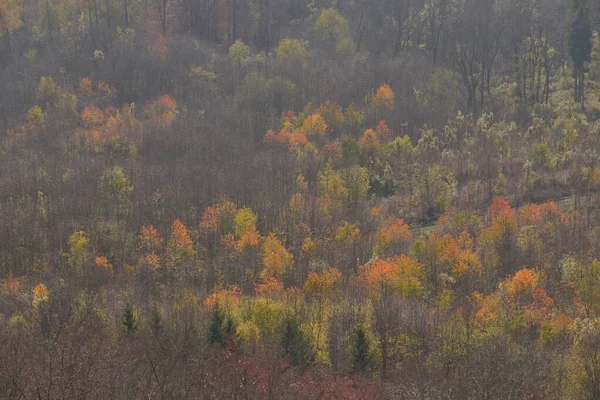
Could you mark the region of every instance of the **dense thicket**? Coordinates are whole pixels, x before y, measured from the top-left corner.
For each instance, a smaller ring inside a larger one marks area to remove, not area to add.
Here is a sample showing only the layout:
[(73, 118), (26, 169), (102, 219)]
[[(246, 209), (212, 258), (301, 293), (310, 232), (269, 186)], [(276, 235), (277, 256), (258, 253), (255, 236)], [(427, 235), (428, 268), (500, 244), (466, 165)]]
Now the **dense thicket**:
[(0, 1), (0, 396), (7, 398), (307, 398), (596, 399), (600, 397), (600, 210), (600, 5), (592, 0), (316, 0), (84, 0)]

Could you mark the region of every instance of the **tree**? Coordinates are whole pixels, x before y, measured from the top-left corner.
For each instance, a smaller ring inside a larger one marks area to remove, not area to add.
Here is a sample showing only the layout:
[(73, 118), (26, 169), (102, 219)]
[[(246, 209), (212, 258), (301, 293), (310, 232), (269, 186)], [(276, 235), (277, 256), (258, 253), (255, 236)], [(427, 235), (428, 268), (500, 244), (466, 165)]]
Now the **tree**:
[(68, 243), (68, 252), (64, 254), (70, 267), (78, 273), (82, 273), (86, 265), (89, 261), (90, 256), (88, 240), (84, 231), (77, 231), (69, 236)]
[(360, 201), (365, 199), (370, 188), (369, 183), (369, 172), (365, 167), (354, 166), (342, 171), (344, 181), (348, 190), (348, 202), (354, 206), (358, 205)]
[(392, 316), (398, 313), (399, 300), (419, 299), (423, 292), (422, 278), (423, 272), (423, 266), (417, 261), (403, 254), (398, 257), (386, 260), (378, 259), (366, 265), (361, 266), (359, 272), (359, 278), (365, 289), (372, 303), (375, 320), (373, 328), (378, 337), (381, 351), (381, 371), (382, 377), (386, 378), (390, 368), (390, 356), (391, 352), (390, 341), (394, 334), (396, 325), (398, 320)]
[(108, 261), (107, 257), (100, 256), (95, 258), (95, 263), (98, 268), (108, 275), (111, 276), (113, 275), (113, 265)]
[(60, 37), (61, 22), (63, 18), (61, 4), (54, 0), (40, 0), (39, 5), (39, 19), (38, 24), (49, 37), (50, 45), (54, 46), (55, 35), (58, 33)]
[(307, 135), (314, 135), (323, 136), (326, 134), (328, 126), (323, 118), (319, 113), (315, 113), (306, 117), (302, 125), (299, 129)]
[(158, 231), (154, 226), (150, 225), (145, 225), (140, 228), (140, 233), (138, 236), (139, 246), (142, 251), (149, 252), (158, 251), (161, 247), (163, 243), (163, 240)]
[(11, 30), (16, 28), (22, 25), (22, 21), (20, 19), (22, 8), (21, 2), (18, 0), (2, 0), (0, 3), (0, 36), (10, 33)]
[(591, 61), (592, 39), (592, 29), (590, 21), (590, 15), (587, 3), (587, 0), (572, 0), (570, 10), (569, 30), (568, 34), (569, 44), (569, 51), (574, 64), (574, 85), (575, 89), (574, 96), (575, 103), (581, 103), (582, 109), (585, 107), (585, 95), (584, 91), (585, 81), (585, 63)]
[(358, 324), (353, 331), (352, 354), (352, 371), (358, 373), (363, 373), (369, 370), (370, 364), (370, 352), (371, 352), (369, 339), (367, 335), (367, 329), (364, 324)]
[(516, 268), (521, 265), (514, 264), (518, 262), (515, 255), (517, 226), (515, 214), (507, 200), (501, 196), (497, 196), (492, 202), (487, 214), (488, 218), (491, 222), (490, 226), (482, 231), (479, 238), (482, 254), (481, 260), (489, 280), (491, 278), (490, 285), (495, 285), (499, 279), (503, 279), (515, 272)]
[(171, 236), (167, 245), (166, 264), (170, 277), (183, 278), (187, 276), (189, 278), (196, 277), (199, 271), (196, 261), (196, 252), (192, 241), (184, 224), (179, 219), (175, 219), (172, 224), (172, 231)]
[(439, 51), (442, 38), (445, 35), (448, 28), (447, 21), (450, 14), (448, 9), (450, 1), (446, 0), (426, 0), (424, 7), (424, 19), (426, 20), (428, 28), (428, 46), (432, 56), (432, 60), (435, 65), (438, 61)]
[(322, 10), (322, 11), (317, 20), (315, 26), (315, 30), (320, 40), (326, 44), (327, 48), (336, 50), (338, 52), (345, 52), (352, 49), (352, 41), (349, 35), (349, 30), (348, 23), (335, 8), (330, 8)]
[(99, 189), (101, 194), (107, 203), (106, 208), (107, 212), (112, 208), (116, 209), (117, 215), (124, 212), (127, 208), (129, 204), (129, 199), (133, 189), (133, 187), (129, 179), (121, 167), (116, 166), (116, 167), (105, 169), (99, 181)]
[(224, 327), (226, 319), (226, 314), (219, 302), (216, 302), (212, 310), (211, 319), (208, 332), (208, 340), (210, 344), (217, 344), (224, 345), (226, 337)]
[(52, 76), (41, 76), (37, 91), (37, 98), (44, 108), (52, 107), (56, 104), (60, 96), (59, 89), (56, 84)]
[(156, 99), (147, 101), (143, 109), (145, 117), (155, 122), (163, 124), (167, 124), (173, 121), (176, 117), (178, 113), (178, 108), (176, 100), (172, 96), (164, 95)]
[(261, 273), (262, 278), (271, 277), (275, 277), (277, 278), (285, 276), (288, 270), (293, 264), (293, 255), (286, 248), (282, 242), (278, 239), (276, 235), (272, 233), (263, 241), (261, 252), (263, 265), (264, 267)]
[(135, 333), (138, 329), (138, 325), (136, 313), (133, 304), (129, 302), (127, 302), (124, 309), (123, 313), (122, 322), (124, 329), (126, 333), (131, 334)]
[(600, 319), (585, 319), (576, 322), (576, 334), (574, 347), (575, 352), (578, 357), (580, 372), (577, 376), (582, 389), (580, 394), (582, 399), (589, 400), (600, 398)]
[(6, 39), (8, 50), (9, 58), (12, 52), (12, 48), (10, 36), (10, 32), (14, 29), (22, 25), (22, 22), (20, 18), (22, 10), (21, 0), (0, 0), (0, 37), (6, 34)]
[(305, 367), (313, 363), (314, 355), (309, 341), (300, 328), (300, 325), (296, 316), (292, 314), (288, 314), (284, 321), (281, 336), (281, 343), (285, 353), (290, 359), (293, 365)]
[(555, 59), (557, 55), (557, 51), (550, 43), (548, 38), (541, 35), (531, 36), (525, 38), (521, 47), (523, 55), (520, 58), (519, 72), (521, 76), (519, 84), (518, 94), (524, 98), (529, 99), (543, 103), (547, 103), (549, 98), (551, 70)]
[(159, 308), (155, 306), (152, 310), (151, 325), (151, 329), (153, 334), (157, 337), (161, 334), (163, 327), (163, 317), (161, 312)]
[(451, 45), (457, 70), (461, 77), (467, 93), (467, 101), (474, 114), (478, 115), (483, 106), (486, 89), (489, 95), (491, 76), (494, 62), (500, 49), (500, 41), (504, 27), (499, 22), (499, 14), (498, 10), (500, 2), (494, 0), (486, 1), (468, 0), (452, 6), (452, 29), (454, 34), (452, 39), (455, 43)]
[(376, 92), (371, 99), (371, 106), (375, 121), (379, 121), (391, 115), (394, 110), (395, 106), (395, 94), (391, 87), (385, 83), (378, 87)]
[(34, 289), (33, 290), (33, 299), (32, 304), (34, 308), (37, 308), (44, 304), (48, 301), (50, 293), (50, 290), (48, 290), (45, 284), (41, 283), (37, 285), (36, 285)]
[(34, 106), (28, 111), (27, 116), (27, 121), (31, 124), (37, 128), (41, 128), (44, 126), (45, 120), (45, 115), (42, 110), (39, 106)]
[(285, 62), (299, 65), (303, 68), (306, 67), (308, 59), (309, 52), (307, 47), (308, 43), (304, 40), (287, 38), (281, 40), (276, 50), (276, 55), (278, 59)]
[(243, 40), (238, 39), (229, 47), (229, 57), (232, 61), (238, 65), (241, 65), (244, 60), (249, 56), (250, 52), (248, 46), (244, 44)]
[(576, 300), (580, 307), (583, 314), (589, 318), (597, 318), (600, 314), (600, 261), (595, 259), (588, 263), (581, 263), (571, 257), (566, 257), (563, 261), (562, 270), (563, 280), (574, 286), (577, 290), (577, 296)]
[(376, 240), (374, 250), (374, 254), (380, 257), (399, 255), (406, 251), (413, 240), (413, 235), (404, 220), (400, 218), (396, 220), (392, 219), (388, 220), (384, 225), (377, 230), (376, 235)]
[(464, 91), (460, 81), (460, 76), (450, 69), (442, 68), (436, 68), (431, 75), (423, 94), (424, 101), (432, 113), (432, 117), (441, 124), (446, 124), (451, 118), (455, 118), (461, 110), (464, 111), (465, 107)]
[(238, 210), (237, 211), (234, 218), (234, 224), (235, 235), (238, 239), (247, 233), (254, 232), (258, 229), (256, 226), (258, 218), (256, 214), (249, 208), (245, 207)]

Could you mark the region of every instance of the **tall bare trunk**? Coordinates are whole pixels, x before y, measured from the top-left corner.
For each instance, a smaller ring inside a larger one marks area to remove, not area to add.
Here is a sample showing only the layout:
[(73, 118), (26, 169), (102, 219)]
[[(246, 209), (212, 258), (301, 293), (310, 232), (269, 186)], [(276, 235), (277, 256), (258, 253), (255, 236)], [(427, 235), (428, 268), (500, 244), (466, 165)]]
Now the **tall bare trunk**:
[(125, 24), (125, 26), (126, 30), (128, 28), (129, 20), (128, 13), (128, 9), (127, 0), (123, 0), (124, 14)]

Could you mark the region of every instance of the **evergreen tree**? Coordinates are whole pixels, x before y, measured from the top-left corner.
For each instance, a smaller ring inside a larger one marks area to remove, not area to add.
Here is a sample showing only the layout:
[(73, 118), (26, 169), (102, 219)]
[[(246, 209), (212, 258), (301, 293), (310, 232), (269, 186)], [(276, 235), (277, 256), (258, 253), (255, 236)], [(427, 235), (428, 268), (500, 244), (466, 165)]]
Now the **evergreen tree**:
[(159, 336), (162, 329), (162, 316), (159, 309), (158, 308), (154, 308), (152, 312), (152, 320), (151, 325), (152, 331), (155, 336)]
[(138, 328), (137, 322), (137, 318), (135, 314), (133, 305), (128, 302), (125, 306), (122, 322), (125, 330), (128, 333), (135, 333)]
[(223, 336), (225, 340), (230, 339), (232, 339), (233, 335), (235, 331), (235, 324), (234, 319), (228, 316), (225, 321), (224, 327), (223, 330)]
[(286, 354), (294, 365), (301, 366), (308, 366), (314, 361), (314, 355), (310, 343), (301, 330), (296, 316), (290, 314), (285, 318), (282, 334), (282, 345)]
[(592, 39), (592, 28), (590, 20), (590, 15), (586, 0), (572, 0), (570, 12), (569, 31), (569, 49), (574, 65), (574, 71), (575, 91), (574, 96), (575, 102), (581, 102), (583, 109), (585, 100), (584, 93), (585, 63), (591, 61)]
[(218, 343), (223, 345), (226, 337), (223, 327), (226, 317), (224, 311), (218, 302), (217, 302), (214, 307), (211, 317), (211, 322), (209, 327), (208, 338), (209, 343), (212, 344)]
[(353, 335), (352, 352), (352, 368), (353, 372), (362, 373), (368, 370), (369, 364), (369, 359), (370, 345), (368, 340), (366, 328), (362, 323), (355, 328)]

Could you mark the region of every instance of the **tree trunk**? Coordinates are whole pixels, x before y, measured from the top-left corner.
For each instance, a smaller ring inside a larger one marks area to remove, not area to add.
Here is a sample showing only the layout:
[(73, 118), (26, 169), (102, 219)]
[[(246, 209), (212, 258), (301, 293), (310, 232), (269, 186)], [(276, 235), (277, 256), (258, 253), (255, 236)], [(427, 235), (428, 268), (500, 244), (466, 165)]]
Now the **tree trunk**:
[(110, 10), (109, 1), (107, 0), (105, 0), (106, 11), (107, 23), (110, 31), (111, 27), (111, 19)]
[(11, 41), (10, 32), (7, 28), (6, 30), (5, 35), (6, 36), (7, 50), (8, 53), (7, 60), (10, 61), (12, 57), (12, 45)]
[(550, 66), (548, 65), (546, 65), (546, 75), (545, 80), (544, 97), (544, 103), (548, 105), (549, 95), (550, 73)]
[(94, 24), (92, 12), (91, 2), (88, 1), (88, 15), (90, 27), (90, 34), (93, 46), (96, 47), (96, 41)]
[(519, 48), (516, 44), (513, 50), (513, 51), (515, 67), (515, 81), (517, 85), (517, 97), (519, 98), (523, 96), (523, 91), (521, 87), (521, 66), (519, 54)]
[(265, 26), (266, 56), (266, 60), (268, 60), (269, 50), (269, 22), (270, 24), (269, 17), (269, 1), (265, 0)]
[(124, 11), (125, 27), (127, 30), (129, 22), (128, 11), (127, 0), (123, 0)]
[(484, 100), (485, 86), (485, 72), (486, 70), (485, 63), (482, 63), (481, 68), (481, 78), (480, 97), (480, 108), (483, 109)]
[(580, 87), (581, 97), (582, 111), (585, 111), (585, 88), (584, 84), (585, 78), (585, 71), (582, 63), (580, 71)]
[(52, 20), (50, 10), (49, 0), (46, 0), (46, 16), (48, 23), (48, 28), (50, 35), (50, 42), (52, 48), (53, 40), (53, 31)]
[(398, 5), (398, 10), (396, 18), (398, 26), (397, 35), (396, 41), (394, 47), (394, 55), (396, 58), (399, 54), (402, 48), (402, 40), (403, 34), (402, 36), (403, 30), (402, 11), (400, 7), (402, 6)]
[(166, 36), (166, 20), (167, 16), (166, 15), (166, 8), (167, 0), (163, 0), (162, 2), (163, 8), (162, 25), (163, 35)]
[(237, 37), (236, 25), (237, 21), (237, 0), (233, 0), (232, 9), (232, 32), (231, 43), (235, 42), (238, 38)]

